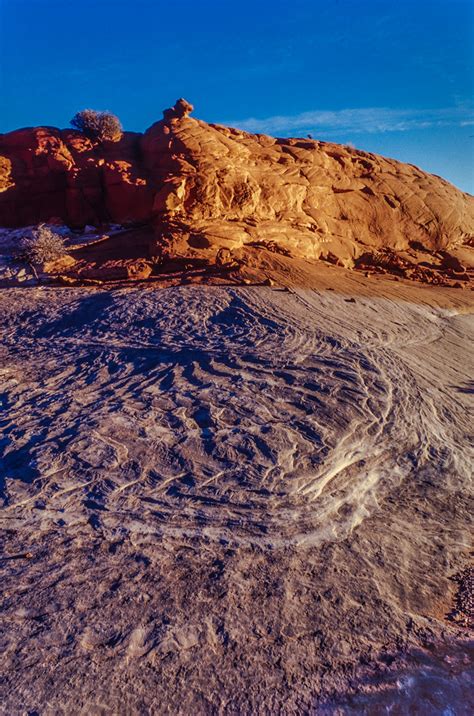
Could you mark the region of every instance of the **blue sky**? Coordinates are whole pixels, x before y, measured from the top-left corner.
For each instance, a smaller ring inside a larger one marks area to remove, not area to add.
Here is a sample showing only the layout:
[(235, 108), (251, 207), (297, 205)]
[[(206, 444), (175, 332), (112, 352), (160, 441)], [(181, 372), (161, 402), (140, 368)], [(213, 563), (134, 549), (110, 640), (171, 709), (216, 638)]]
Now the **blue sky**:
[(442, 176), (474, 194), (473, 34), (474, 0), (273, 0), (229, 2), (210, 0), (76, 0), (0, 0), (0, 132), (40, 124), (66, 127), (75, 112), (83, 108), (109, 109), (117, 114), (127, 130), (143, 131), (180, 95), (194, 103), (199, 118), (281, 136), (303, 136), (310, 132), (315, 138), (345, 143), (410, 162)]

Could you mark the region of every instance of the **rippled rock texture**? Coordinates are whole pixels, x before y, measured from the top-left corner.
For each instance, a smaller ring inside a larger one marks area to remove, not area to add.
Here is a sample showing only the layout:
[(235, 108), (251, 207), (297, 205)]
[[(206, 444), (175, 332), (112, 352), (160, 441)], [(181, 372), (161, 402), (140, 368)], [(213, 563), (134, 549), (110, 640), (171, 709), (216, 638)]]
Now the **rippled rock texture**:
[[(455, 577), (468, 566), (472, 497), (469, 407), (473, 407), (468, 345), (474, 329), (461, 292), (449, 292), (450, 308), (428, 307), (429, 287), (406, 289), (391, 281), (386, 297), (304, 289), (178, 287), (165, 290), (13, 289), (2, 291), (2, 438), (0, 458), (3, 505), (2, 581), (5, 617), (1, 656), (6, 712), (90, 713), (361, 713), (382, 706), (400, 712), (469, 714), (473, 706), (469, 689), (472, 660), (462, 623), (445, 619), (457, 603)], [(410, 303), (402, 290), (419, 291), (424, 303)]]

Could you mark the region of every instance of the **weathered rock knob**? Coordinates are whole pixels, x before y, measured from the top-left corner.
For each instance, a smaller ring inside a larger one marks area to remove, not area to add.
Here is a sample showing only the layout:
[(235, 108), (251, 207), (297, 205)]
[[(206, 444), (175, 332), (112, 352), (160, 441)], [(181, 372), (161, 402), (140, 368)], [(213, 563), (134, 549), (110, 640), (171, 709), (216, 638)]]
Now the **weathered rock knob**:
[(176, 101), (175, 105), (171, 108), (165, 109), (163, 113), (164, 120), (178, 119), (185, 118), (193, 111), (194, 107), (191, 103), (182, 98), (181, 98)]

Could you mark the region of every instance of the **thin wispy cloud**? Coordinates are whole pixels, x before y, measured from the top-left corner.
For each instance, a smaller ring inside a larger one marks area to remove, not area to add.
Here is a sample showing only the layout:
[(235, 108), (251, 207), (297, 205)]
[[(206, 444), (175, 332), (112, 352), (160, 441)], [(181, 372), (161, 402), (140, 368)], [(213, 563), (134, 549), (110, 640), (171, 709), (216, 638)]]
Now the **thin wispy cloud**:
[(232, 126), (251, 132), (283, 135), (298, 132), (317, 132), (327, 134), (347, 132), (356, 133), (368, 133), (403, 132), (411, 130), (453, 126), (467, 126), (474, 125), (474, 113), (472, 109), (464, 107), (424, 110), (371, 107), (367, 108), (345, 109), (332, 111), (326, 110), (307, 111), (296, 115), (279, 115), (262, 119), (250, 118), (228, 122)]

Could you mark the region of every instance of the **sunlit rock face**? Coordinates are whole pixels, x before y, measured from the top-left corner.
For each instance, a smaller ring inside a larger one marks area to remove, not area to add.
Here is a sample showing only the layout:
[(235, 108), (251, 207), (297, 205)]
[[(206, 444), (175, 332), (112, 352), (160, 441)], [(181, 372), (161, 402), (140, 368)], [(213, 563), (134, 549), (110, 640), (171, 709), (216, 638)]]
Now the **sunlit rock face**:
[(250, 243), (272, 244), (293, 255), (308, 258), (326, 258), (349, 267), (364, 253), (385, 248), (401, 252), (414, 243), (433, 253), (470, 240), (474, 233), (474, 199), (442, 179), (412, 166), (344, 146), (305, 139), (276, 139), (190, 118), (193, 106), (182, 98), (143, 134), (124, 132), (120, 141), (95, 143), (77, 131), (43, 127), (22, 129), (0, 136), (0, 226), (21, 226), (57, 217), (72, 226), (105, 222), (149, 222), (154, 226), (157, 249), (168, 255), (213, 258), (222, 247), (234, 251)]

